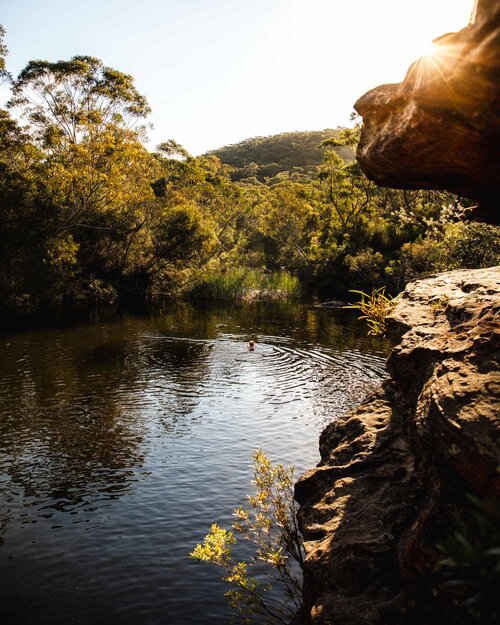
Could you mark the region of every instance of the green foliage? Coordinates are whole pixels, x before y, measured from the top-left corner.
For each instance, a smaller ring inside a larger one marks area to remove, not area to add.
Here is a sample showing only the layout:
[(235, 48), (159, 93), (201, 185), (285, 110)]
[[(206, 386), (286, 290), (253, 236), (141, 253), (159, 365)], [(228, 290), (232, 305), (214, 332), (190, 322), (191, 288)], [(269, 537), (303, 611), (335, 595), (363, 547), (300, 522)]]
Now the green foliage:
[(368, 284), (377, 286), (383, 282), (384, 278), (384, 271), (386, 259), (380, 251), (375, 252), (372, 248), (369, 247), (352, 255), (348, 254), (345, 258), (345, 263), (348, 274), (348, 281), (353, 286), (362, 286)]
[(5, 80), (8, 80), (10, 77), (6, 69), (6, 65), (5, 58), (8, 53), (8, 49), (4, 42), (5, 32), (4, 28), (0, 23), (0, 83)]
[(357, 161), (344, 161), (335, 150), (341, 145), (353, 141), (354, 135), (346, 129), (340, 133), (340, 139), (326, 141), (322, 144), (325, 149), (323, 163), (319, 170), (319, 177), (322, 182), (327, 200), (330, 204), (334, 215), (337, 219), (339, 227), (342, 233), (356, 228), (362, 215), (368, 208), (376, 193), (377, 187), (364, 176)]
[(100, 60), (89, 56), (75, 56), (71, 60), (54, 62), (38, 60), (29, 62), (14, 82), (12, 97), (7, 106), (19, 110), (24, 118), (36, 131), (37, 138), (47, 147), (52, 147), (63, 141), (74, 143), (102, 131), (111, 124), (126, 125), (129, 120), (144, 117), (150, 112), (146, 99), (135, 88), (132, 77), (105, 66)]
[(115, 288), (111, 285), (107, 285), (101, 280), (91, 276), (86, 289), (87, 296), (92, 299), (96, 305), (99, 304), (111, 304), (115, 302), (117, 298), (117, 293)]
[(395, 260), (390, 261), (385, 271), (389, 282), (395, 285), (395, 290), (401, 290), (407, 282), (432, 273), (461, 268), (479, 268), (500, 265), (500, 231), (498, 227), (486, 224), (470, 222), (458, 222), (450, 221), (442, 227), (440, 231), (433, 230), (425, 237), (420, 237), (415, 241), (403, 243)]
[[(252, 623), (255, 616), (260, 617), (259, 622), (270, 624), (288, 624), (300, 607), (301, 588), (300, 575), (304, 557), (303, 547), (296, 519), (296, 504), (293, 499), (294, 470), (281, 464), (273, 465), (262, 451), (255, 451), (254, 456), (254, 494), (248, 497), (249, 508), (240, 507), (234, 511), (235, 520), (230, 531), (214, 523), (202, 544), (198, 544), (190, 555), (193, 559), (215, 565), (222, 569), (222, 578), (231, 587), (226, 596), (240, 623)], [(255, 551), (248, 560), (236, 560), (233, 552), (238, 538), (250, 541)], [(280, 588), (282, 599), (277, 598), (272, 586)], [(270, 580), (266, 583), (260, 581), (264, 575)]]
[(360, 294), (361, 298), (357, 303), (345, 306), (343, 308), (359, 310), (362, 314), (359, 317), (360, 320), (366, 320), (369, 328), (368, 334), (375, 336), (385, 336), (387, 329), (386, 320), (395, 305), (395, 298), (385, 295), (385, 286), (377, 289), (373, 289), (371, 294), (367, 294), (362, 291), (353, 290), (350, 292)]
[(318, 194), (307, 185), (285, 181), (272, 187), (266, 195), (266, 199), (260, 207), (260, 215), (259, 228), (264, 235), (277, 243), (274, 264), (278, 266), (285, 265), (289, 268), (299, 272), (311, 267), (313, 260), (313, 256), (310, 251), (318, 217)]
[(482, 223), (468, 223), (458, 222), (446, 229), (441, 247), (445, 254), (447, 268), (473, 268), (494, 266), (500, 264), (500, 228)]
[(442, 245), (437, 241), (433, 239), (419, 239), (416, 241), (403, 244), (396, 259), (390, 261), (386, 269), (389, 281), (396, 286), (396, 290), (402, 290), (406, 283), (419, 277), (427, 275), (440, 270), (443, 262), (443, 254)]
[(497, 502), (487, 500), (483, 501), (469, 495), (469, 504), (462, 517), (455, 520), (452, 531), (437, 545), (444, 557), (439, 566), (438, 578), (446, 590), (454, 596), (454, 603), (459, 605), (458, 610), (453, 610), (453, 622), (466, 624), (477, 623), (483, 625), (497, 623), (500, 618), (500, 606), (497, 595), (500, 584), (500, 512)]
[[(285, 134), (256, 138), (194, 158), (172, 138), (160, 144), (154, 154), (144, 147), (145, 128), (139, 125), (150, 110), (145, 98), (137, 91), (132, 78), (90, 56), (76, 56), (67, 61), (30, 61), (13, 83), (9, 105), (22, 123), (0, 108), (0, 312), (29, 312), (129, 298), (189, 295), (198, 300), (270, 299), (296, 296), (300, 284), (323, 295), (343, 297), (352, 288), (368, 291), (386, 284), (390, 293), (400, 292), (409, 280), (443, 269), (486, 266), (499, 263), (499, 228), (461, 221), (468, 210), (466, 203), (447, 193), (432, 191), (401, 191), (378, 188), (365, 177), (354, 157), (360, 126)], [(0, 26), (0, 79), (6, 79), (4, 30)]]
[(168, 264), (179, 261), (190, 261), (204, 250), (209, 243), (211, 238), (210, 230), (204, 226), (203, 217), (196, 205), (182, 204), (170, 209), (164, 210), (154, 232), (154, 253), (148, 267), (150, 270), (154, 265), (159, 264), (163, 267)]

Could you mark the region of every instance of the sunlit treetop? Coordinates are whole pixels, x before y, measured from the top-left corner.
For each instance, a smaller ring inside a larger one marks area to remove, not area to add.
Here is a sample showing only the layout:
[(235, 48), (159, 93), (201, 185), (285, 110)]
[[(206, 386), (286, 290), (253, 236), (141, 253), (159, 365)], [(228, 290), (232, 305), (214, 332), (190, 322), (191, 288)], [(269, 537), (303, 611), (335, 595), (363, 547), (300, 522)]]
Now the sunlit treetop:
[(4, 27), (0, 23), (0, 83), (5, 80), (9, 78), (9, 74), (6, 70), (6, 65), (5, 58), (8, 53), (8, 48), (4, 43), (5, 31)]
[(138, 120), (147, 116), (150, 111), (146, 98), (137, 91), (131, 76), (105, 66), (99, 59), (88, 56), (76, 56), (68, 61), (49, 62), (40, 60), (30, 61), (13, 83), (13, 95), (7, 107), (17, 109), (25, 121), (38, 131), (40, 139), (56, 134), (67, 141), (76, 143), (93, 131), (99, 132), (111, 124), (124, 128), (131, 128)]
[(156, 152), (165, 158), (170, 159), (172, 158), (177, 159), (185, 159), (190, 156), (186, 149), (181, 145), (173, 139), (170, 139), (160, 144), (156, 148)]

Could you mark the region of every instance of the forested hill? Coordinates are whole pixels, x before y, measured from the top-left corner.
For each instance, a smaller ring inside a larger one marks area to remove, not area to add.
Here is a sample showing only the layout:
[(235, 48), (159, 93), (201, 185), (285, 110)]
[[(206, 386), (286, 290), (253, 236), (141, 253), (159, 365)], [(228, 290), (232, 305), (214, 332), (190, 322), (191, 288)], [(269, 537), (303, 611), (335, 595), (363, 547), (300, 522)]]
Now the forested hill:
[[(333, 129), (325, 129), (316, 131), (302, 131), (288, 132), (265, 137), (255, 137), (208, 152), (208, 155), (215, 155), (224, 163), (236, 168), (232, 175), (233, 180), (255, 177), (261, 180), (272, 177), (283, 171), (302, 173), (312, 173), (323, 160), (323, 151), (318, 147), (320, 143), (335, 136), (339, 130)], [(342, 148), (344, 158), (349, 158), (351, 154), (350, 148)]]

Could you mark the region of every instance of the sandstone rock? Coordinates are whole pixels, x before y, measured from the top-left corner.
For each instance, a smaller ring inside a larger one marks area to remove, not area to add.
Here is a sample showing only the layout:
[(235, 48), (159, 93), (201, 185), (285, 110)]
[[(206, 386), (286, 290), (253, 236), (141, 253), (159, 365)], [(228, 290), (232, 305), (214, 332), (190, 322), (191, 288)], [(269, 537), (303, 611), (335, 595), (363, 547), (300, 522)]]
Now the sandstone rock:
[(447, 34), (435, 40), (435, 54), (421, 58), (412, 65), (402, 83), (382, 85), (363, 95), (354, 106), (363, 118), (363, 127), (357, 157), (367, 176), (382, 185), (408, 189), (445, 189), (479, 201), (482, 208), (476, 217), (498, 224), (497, 203), (500, 196), (500, 161), (499, 157), (500, 119), (500, 4), (495, 0), (478, 0), (471, 23), (459, 32)]
[(500, 272), (500, 268), (451, 271), (409, 284), (389, 318), (391, 333), (401, 340), (389, 356), (388, 367), (392, 379), (355, 411), (329, 425), (320, 438), (321, 463), (302, 477), (296, 485), (296, 499), (300, 504), (299, 519), (307, 550), (304, 575), (304, 623), (316, 625), (378, 625), (424, 623), (413, 613), (419, 610), (416, 587), (419, 574), (429, 574), (438, 558), (430, 529), (450, 502), (450, 488), (482, 494), (500, 496), (500, 420), (497, 413), (500, 394), (499, 351)]
[(414, 457), (401, 434), (401, 427), (393, 415), (392, 408), (385, 391), (381, 391), (351, 415), (331, 424), (322, 434), (320, 445), (322, 460), (320, 465), (302, 477), (296, 485), (296, 499), (301, 504), (299, 519), (306, 546), (306, 569), (303, 592), (311, 622), (317, 625), (384, 623), (390, 618), (397, 617), (404, 606), (404, 597), (400, 588), (395, 546), (398, 536), (407, 523), (408, 509), (400, 506), (400, 500), (406, 501), (410, 508), (415, 497)]
[(452, 271), (409, 284), (388, 321), (393, 332), (407, 330), (398, 346), (393, 349), (388, 361), (388, 370), (398, 386), (414, 404), (414, 415), (410, 424), (417, 438), (443, 460), (449, 463), (480, 492), (500, 496), (500, 420), (498, 414), (500, 393), (500, 267), (486, 269)]

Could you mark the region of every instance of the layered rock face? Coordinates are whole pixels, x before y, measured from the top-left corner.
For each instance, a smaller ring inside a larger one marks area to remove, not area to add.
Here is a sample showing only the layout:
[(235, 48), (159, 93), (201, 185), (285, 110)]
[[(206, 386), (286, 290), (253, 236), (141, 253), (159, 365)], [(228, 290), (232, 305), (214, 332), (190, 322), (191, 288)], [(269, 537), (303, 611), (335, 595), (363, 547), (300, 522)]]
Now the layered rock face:
[(390, 331), (400, 341), (389, 356), (388, 367), (391, 379), (358, 409), (327, 426), (320, 439), (321, 463), (302, 477), (296, 485), (296, 499), (300, 504), (299, 519), (307, 553), (304, 575), (304, 623), (312, 625), (394, 625), (435, 623), (425, 610), (436, 613), (442, 600), (439, 588), (429, 588), (428, 579), (441, 555), (436, 548), (435, 536), (448, 522), (454, 499), (469, 491), (483, 497), (500, 496), (500, 421), (497, 414), (500, 391), (499, 355), (500, 271), (500, 267), (475, 270), (457, 270), (409, 283), (389, 318)]
[(403, 82), (379, 86), (362, 96), (354, 106), (363, 118), (363, 127), (357, 157), (366, 175), (381, 185), (409, 189), (446, 189), (478, 201), (480, 205), (475, 217), (493, 223), (499, 223), (498, 201), (500, 197), (500, 3), (496, 0), (478, 0), (470, 24), (459, 32), (444, 35), (435, 41), (435, 54), (417, 60), (410, 68)]

